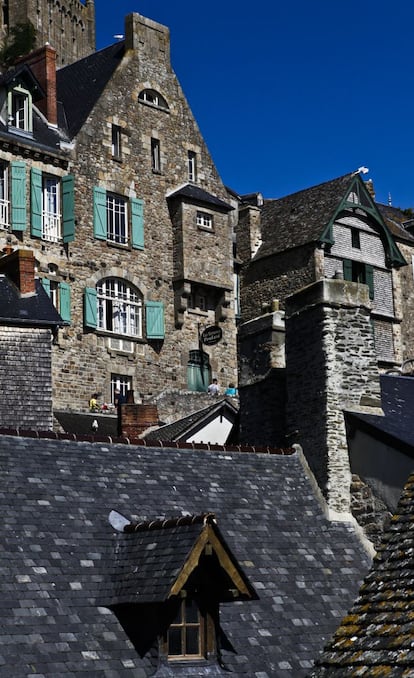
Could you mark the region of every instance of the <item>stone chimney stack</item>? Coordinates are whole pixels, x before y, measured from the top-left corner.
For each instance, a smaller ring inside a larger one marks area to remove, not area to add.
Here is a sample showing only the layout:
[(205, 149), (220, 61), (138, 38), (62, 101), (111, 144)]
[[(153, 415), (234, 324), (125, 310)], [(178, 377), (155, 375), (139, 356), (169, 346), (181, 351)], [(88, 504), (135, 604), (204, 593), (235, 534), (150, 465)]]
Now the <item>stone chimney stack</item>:
[(48, 43), (41, 48), (18, 60), (19, 64), (24, 63), (29, 66), (45, 93), (45, 98), (35, 103), (39, 109), (45, 116), (48, 121), (51, 125), (57, 125), (57, 106), (56, 83), (56, 52)]
[(9, 248), (6, 248), (5, 256), (0, 257), (0, 273), (6, 275), (17, 287), (22, 295), (35, 294), (35, 261), (33, 253), (29, 250), (19, 249), (15, 251), (9, 252)]
[(138, 55), (144, 59), (154, 63), (163, 62), (170, 66), (170, 33), (168, 27), (153, 21), (136, 13), (126, 15), (125, 24), (125, 47), (126, 51), (131, 50), (135, 51)]

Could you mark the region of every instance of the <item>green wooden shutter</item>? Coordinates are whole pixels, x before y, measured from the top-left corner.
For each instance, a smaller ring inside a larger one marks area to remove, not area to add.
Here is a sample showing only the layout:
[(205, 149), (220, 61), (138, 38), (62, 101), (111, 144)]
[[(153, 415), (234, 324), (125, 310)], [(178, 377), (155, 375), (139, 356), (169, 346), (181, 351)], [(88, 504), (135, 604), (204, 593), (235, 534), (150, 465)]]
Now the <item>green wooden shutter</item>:
[(31, 170), (31, 236), (41, 238), (42, 234), (42, 174), (40, 170), (33, 167)]
[(148, 339), (162, 339), (165, 337), (164, 322), (164, 306), (163, 302), (149, 301), (146, 304), (146, 335)]
[(50, 280), (46, 278), (43, 278), (41, 281), (44, 289), (50, 298)]
[(97, 296), (95, 288), (85, 288), (84, 295), (84, 326), (96, 329), (97, 325)]
[(352, 261), (350, 260), (344, 259), (343, 262), (343, 275), (345, 280), (352, 281)]
[(142, 199), (137, 199), (133, 198), (135, 199), (131, 199), (131, 217), (132, 239), (132, 248), (137, 249), (144, 250), (144, 227), (143, 206), (144, 204)]
[(67, 175), (62, 178), (62, 201), (63, 223), (62, 234), (63, 232), (63, 242), (65, 243), (73, 241), (75, 236), (75, 226), (74, 203), (74, 175)]
[(24, 231), (26, 228), (26, 163), (19, 161), (10, 162), (11, 184), (11, 228), (15, 231)]
[(107, 222), (106, 199), (106, 191), (99, 187), (94, 187), (93, 192), (94, 223), (94, 237), (98, 239), (105, 240), (107, 239)]
[(63, 320), (69, 322), (71, 321), (71, 289), (69, 284), (65, 282), (61, 282), (59, 285), (60, 299), (60, 314)]
[(369, 290), (369, 297), (372, 301), (374, 298), (374, 277), (373, 266), (366, 263), (365, 268), (365, 281), (368, 286)]

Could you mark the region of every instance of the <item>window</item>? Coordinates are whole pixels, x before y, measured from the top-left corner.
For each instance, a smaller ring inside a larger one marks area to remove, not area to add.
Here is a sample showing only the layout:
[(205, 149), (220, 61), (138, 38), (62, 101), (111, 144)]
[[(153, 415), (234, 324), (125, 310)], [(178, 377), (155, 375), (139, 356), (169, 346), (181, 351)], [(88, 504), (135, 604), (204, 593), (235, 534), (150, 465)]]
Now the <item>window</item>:
[(8, 164), (0, 161), (0, 228), (4, 229), (8, 228), (9, 224), (9, 213), (10, 203), (8, 198), (9, 196), (9, 190), (8, 186), (9, 178), (9, 171)]
[(123, 197), (108, 193), (106, 197), (107, 227), (107, 237), (108, 241), (123, 245), (128, 244), (128, 202)]
[[(185, 596), (181, 601), (175, 618), (171, 624), (167, 633), (167, 655), (170, 660), (179, 659), (186, 659), (201, 658), (205, 656), (205, 647), (204, 620), (200, 613), (197, 603), (193, 598)], [(181, 592), (185, 595), (185, 590)]]
[(52, 176), (42, 172), (38, 169), (33, 167), (31, 171), (31, 232), (32, 236), (41, 238), (50, 242), (73, 242), (75, 225), (74, 212), (74, 180), (72, 175), (61, 177)]
[(47, 241), (58, 242), (61, 238), (61, 224), (60, 201), (60, 180), (57, 178), (43, 175), (42, 198), (42, 238)]
[(206, 352), (198, 350), (191, 350), (189, 353), (189, 358), (187, 366), (187, 381), (188, 389), (192, 391), (202, 392), (206, 392), (211, 379), (211, 372), (209, 360), (209, 356)]
[(196, 292), (192, 292), (189, 297), (188, 306), (191, 309), (197, 309), (201, 311), (207, 311), (207, 298), (205, 294)]
[(371, 300), (374, 299), (374, 274), (372, 265), (366, 264), (357, 261), (347, 260), (343, 260), (343, 269), (344, 279), (350, 281), (365, 284), (369, 287), (369, 296)]
[(118, 126), (113, 124), (111, 130), (111, 145), (112, 157), (119, 160), (122, 158), (121, 134), (121, 128)]
[(142, 337), (142, 299), (137, 289), (120, 279), (114, 278), (108, 278), (99, 282), (97, 286), (97, 328), (118, 334), (134, 337)]
[(351, 228), (351, 239), (352, 247), (356, 249), (360, 249), (361, 248), (360, 241), (360, 233), (358, 229), (356, 228)]
[(24, 132), (32, 132), (32, 102), (30, 93), (19, 85), (8, 93), (8, 105), (9, 115), (8, 122), (9, 126)]
[(126, 398), (127, 392), (132, 390), (132, 378), (127, 375), (111, 374), (111, 385), (110, 402), (115, 404), (115, 391), (118, 390), (122, 396)]
[(95, 238), (119, 245), (126, 246), (131, 244), (134, 249), (144, 249), (144, 240), (143, 201), (135, 198), (128, 199), (120, 195), (108, 192), (100, 187), (94, 187), (94, 236)]
[(145, 89), (140, 92), (138, 99), (141, 103), (149, 104), (150, 105), (168, 111), (169, 107), (164, 97), (156, 91), (151, 89)]
[(152, 171), (156, 173), (161, 173), (161, 162), (160, 143), (159, 139), (151, 138), (151, 155)]
[(197, 211), (196, 220), (197, 226), (200, 228), (208, 230), (213, 230), (213, 216), (210, 214), (205, 212), (199, 211)]
[(189, 181), (196, 182), (197, 180), (197, 174), (196, 157), (196, 153), (192, 151), (188, 151), (188, 177)]
[(42, 284), (45, 290), (52, 302), (64, 321), (71, 322), (71, 290), (69, 284), (65, 282), (60, 282), (47, 278), (42, 279)]

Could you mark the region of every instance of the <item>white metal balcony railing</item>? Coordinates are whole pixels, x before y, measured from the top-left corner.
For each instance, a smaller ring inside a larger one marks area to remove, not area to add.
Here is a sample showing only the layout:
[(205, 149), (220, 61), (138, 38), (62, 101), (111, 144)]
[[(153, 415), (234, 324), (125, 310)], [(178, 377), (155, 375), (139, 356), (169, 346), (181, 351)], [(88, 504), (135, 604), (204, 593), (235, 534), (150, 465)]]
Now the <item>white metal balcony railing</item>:
[(42, 238), (50, 242), (59, 242), (61, 239), (61, 215), (56, 213), (42, 212)]
[(0, 227), (1, 229), (5, 229), (9, 227), (9, 209), (10, 203), (8, 200), (2, 199), (0, 201)]

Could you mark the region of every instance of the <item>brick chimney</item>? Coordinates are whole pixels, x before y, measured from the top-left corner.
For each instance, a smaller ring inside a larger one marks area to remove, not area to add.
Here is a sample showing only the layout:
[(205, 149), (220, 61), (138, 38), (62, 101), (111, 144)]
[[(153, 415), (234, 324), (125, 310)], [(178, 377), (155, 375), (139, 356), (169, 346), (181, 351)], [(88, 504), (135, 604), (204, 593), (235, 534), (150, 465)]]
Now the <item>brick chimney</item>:
[(128, 391), (127, 398), (127, 402), (118, 406), (118, 435), (130, 438), (139, 438), (142, 433), (150, 427), (158, 425), (158, 416), (157, 405), (148, 403), (146, 404), (134, 404), (133, 391)]
[(45, 98), (35, 103), (39, 109), (45, 116), (49, 123), (55, 125), (57, 124), (56, 73), (56, 50), (47, 43), (44, 46), (17, 60), (17, 64), (27, 64), (38, 81), (45, 93)]
[(10, 252), (10, 248), (6, 247), (3, 251), (5, 253), (3, 257), (0, 257), (0, 274), (6, 275), (18, 288), (22, 295), (35, 294), (35, 261), (33, 253), (29, 250), (20, 249)]

